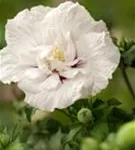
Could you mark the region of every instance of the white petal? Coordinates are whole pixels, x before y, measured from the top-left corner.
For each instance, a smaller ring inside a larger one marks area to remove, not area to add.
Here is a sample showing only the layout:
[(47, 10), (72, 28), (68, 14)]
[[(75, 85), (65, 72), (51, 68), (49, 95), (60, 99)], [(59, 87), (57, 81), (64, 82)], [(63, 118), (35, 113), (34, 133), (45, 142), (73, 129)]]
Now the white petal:
[(65, 69), (66, 69), (66, 64), (63, 62), (56, 60), (51, 60), (50, 65), (51, 63), (51, 69), (54, 70), (56, 69), (58, 71)]
[(93, 84), (93, 86), (91, 88), (91, 95), (94, 96), (100, 92), (101, 92), (101, 90), (105, 89), (107, 86), (109, 82), (109, 80), (108, 82), (109, 76), (107, 80), (107, 77), (106, 76), (99, 72), (97, 76), (93, 76), (92, 81), (91, 78), (88, 78), (87, 82), (91, 82), (88, 80), (91, 80)]
[(86, 58), (87, 62), (81, 70), (89, 74), (89, 77), (87, 82), (89, 82), (91, 81), (93, 85), (92, 88), (92, 95), (94, 95), (98, 93), (107, 86), (108, 82), (108, 78), (109, 80), (112, 76), (113, 71), (114, 72), (118, 65), (120, 60), (120, 54), (118, 49), (113, 43), (111, 39), (107, 33), (104, 32), (100, 33), (89, 33), (86, 37), (82, 37), (77, 43), (77, 48), (79, 56), (82, 57)]
[(41, 5), (33, 7), (32, 7), (30, 11), (33, 16), (33, 19), (38, 20), (43, 20), (47, 13), (51, 11), (53, 8), (49, 7), (45, 7)]
[(45, 80), (46, 80), (47, 76), (44, 71), (40, 70), (37, 68), (28, 68), (24, 73), (24, 78), (20, 81), (18, 83), (19, 88), (23, 90), (24, 92), (37, 93), (42, 91), (42, 86), (41, 86)]
[(69, 32), (68, 31), (66, 35), (67, 47), (65, 53), (65, 55), (66, 59), (65, 57), (66, 61), (68, 61), (69, 62), (74, 60), (76, 56), (76, 50), (73, 40), (71, 36), (71, 33)]
[(45, 19), (44, 21), (48, 27), (49, 28), (54, 28), (54, 27), (58, 29), (59, 30), (66, 31), (66, 32), (70, 31), (73, 36), (74, 39), (78, 39), (81, 35), (89, 31), (90, 29), (90, 25), (94, 20), (89, 14), (89, 12), (82, 6), (78, 4), (80, 3), (76, 3), (70, 2), (69, 1), (64, 3), (63, 3), (58, 6), (58, 7), (54, 9), (49, 13), (47, 14)]
[(98, 32), (96, 33), (104, 32), (108, 32), (106, 25), (101, 19), (100, 21), (96, 21), (91, 23), (90, 29), (89, 32)]
[(71, 79), (75, 77), (79, 74), (79, 70), (75, 68), (71, 68), (71, 70), (69, 67), (68, 69), (60, 72), (60, 75), (67, 78), (67, 79)]
[[(43, 70), (38, 69), (40, 68), (28, 68), (25, 72), (25, 77), (29, 79), (36, 80), (41, 80), (39, 79), (43, 76), (46, 77), (47, 76), (45, 71)], [(45, 79), (45, 78), (44, 77), (44, 79)]]
[(41, 82), (38, 81), (38, 82), (34, 80), (29, 79), (25, 78), (27, 79), (24, 79), (18, 82), (18, 87), (23, 91), (26, 93), (26, 92), (33, 93), (39, 93), (41, 91), (40, 84), (41, 86)]
[(9, 20), (6, 26), (6, 40), (7, 44), (12, 46), (14, 50), (14, 47), (17, 47), (20, 51), (20, 49), (24, 51), (26, 49), (27, 49), (37, 46), (37, 44), (34, 38), (35, 36), (34, 34), (36, 30), (32, 29), (34, 28), (34, 24), (32, 23), (27, 23), (23, 22), (22, 24), (16, 24), (16, 21), (14, 20)]
[(24, 71), (29, 67), (25, 65), (19, 65), (19, 61), (17, 57), (11, 53), (10, 52), (8, 48), (4, 48), (4, 49), (0, 51), (0, 80), (4, 83), (8, 83), (8, 84), (12, 82), (16, 82), (20, 80), (23, 76), (24, 75)]
[(87, 95), (84, 96), (82, 92), (83, 90), (84, 79), (80, 79), (82, 78), (67, 82), (58, 88), (54, 90), (45, 90), (40, 93), (36, 94), (26, 93), (26, 96), (25, 101), (30, 104), (30, 105), (39, 109), (48, 111), (52, 111), (56, 108), (65, 108), (72, 104), (77, 100), (80, 98), (84, 98), (86, 96), (87, 98)]
[(53, 90), (57, 88), (61, 83), (58, 75), (56, 74), (51, 75), (49, 76), (45, 74), (46, 73), (38, 69), (30, 68), (32, 69), (28, 69), (25, 73), (25, 78), (22, 79), (18, 84), (19, 88), (23, 90), (24, 92), (34, 94), (38, 93), (37, 94), (44, 90)]
[[(89, 33), (82, 35), (83, 36), (79, 38), (76, 42), (77, 54), (79, 58), (90, 58), (93, 54), (94, 53), (96, 52), (95, 49), (98, 47), (101, 47), (104, 43), (104, 38), (106, 35), (106, 33), (104, 32), (99, 33), (93, 32), (89, 32)], [(98, 53), (105, 53), (102, 51), (97, 51), (97, 54)]]
[(109, 36), (109, 34), (104, 32), (99, 33), (91, 32), (93, 33), (86, 34), (86, 35), (81, 37), (76, 43), (77, 49), (78, 57), (81, 57), (86, 58), (92, 62), (92, 60), (94, 64), (95, 63), (94, 60), (96, 59), (104, 61), (106, 57), (108, 59), (110, 59), (105, 61), (108, 62), (112, 61), (117, 64), (119, 63), (120, 54), (117, 47), (113, 44), (112, 40)]
[(76, 58), (78, 59), (74, 59), (73, 61), (67, 63), (68, 66), (71, 67), (77, 64), (78, 62), (79, 64), (80, 59)]
[[(27, 48), (33, 46), (37, 46), (37, 45), (39, 41), (39, 36), (41, 40), (42, 35), (40, 30), (41, 30), (39, 26), (40, 26), (40, 21), (46, 16), (46, 14), (52, 10), (51, 8), (41, 6), (37, 6), (37, 7), (32, 8), (30, 12), (27, 8), (19, 13), (14, 19), (8, 20), (6, 27), (6, 38), (7, 44), (11, 44), (13, 46), (17, 46), (17, 44), (19, 49), (19, 47), (23, 48)], [(35, 24), (39, 23), (38, 25)]]
[(42, 84), (41, 86), (43, 87), (41, 88), (47, 90), (45, 89), (50, 90), (56, 89), (61, 83), (58, 75), (58, 74), (55, 74), (51, 75), (47, 78), (46, 79)]

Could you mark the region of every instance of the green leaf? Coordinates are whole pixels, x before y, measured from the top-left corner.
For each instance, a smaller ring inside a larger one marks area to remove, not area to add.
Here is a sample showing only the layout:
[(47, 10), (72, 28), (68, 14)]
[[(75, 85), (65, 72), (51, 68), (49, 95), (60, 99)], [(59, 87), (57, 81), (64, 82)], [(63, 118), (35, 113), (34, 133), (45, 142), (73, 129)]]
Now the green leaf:
[(56, 120), (61, 123), (61, 124), (65, 126), (66, 125), (67, 125), (71, 123), (71, 119), (69, 117), (71, 116), (67, 116), (66, 112), (63, 110), (56, 110), (52, 113), (51, 113), (50, 117), (54, 119), (55, 120)]
[(61, 125), (58, 121), (53, 119), (49, 119), (46, 124), (46, 129), (51, 133), (56, 133), (59, 129)]
[(132, 40), (125, 39), (123, 36), (122, 38), (119, 42), (118, 40), (116, 44), (118, 46), (121, 52), (125, 52), (129, 50), (134, 44), (135, 46), (135, 42)]
[(4, 146), (8, 145), (9, 141), (10, 141), (10, 137), (6, 130), (2, 132), (0, 132), (0, 147), (6, 147)]
[(23, 144), (19, 142), (21, 141), (17, 140), (13, 142), (8, 145), (9, 146), (4, 149), (6, 150), (24, 150)]
[(102, 105), (104, 105), (104, 101), (100, 100), (101, 99), (97, 99), (93, 102), (92, 107), (95, 108), (96, 108)]
[(57, 121), (57, 120), (50, 118), (45, 118), (44, 120), (40, 120), (36, 122), (36, 124), (37, 132), (42, 133), (49, 134), (53, 134), (57, 132), (61, 126), (60, 122)]
[(111, 115), (117, 118), (122, 121), (126, 122), (131, 120), (132, 118), (131, 114), (129, 114), (123, 110), (119, 108), (115, 107), (111, 110), (110, 115)]
[[(48, 145), (48, 149), (51, 150), (58, 150), (62, 149), (62, 141), (61, 143), (63, 136), (63, 134), (60, 129), (56, 134), (52, 135), (50, 139), (49, 140)], [(52, 145), (52, 143), (53, 143), (53, 144)]]
[(70, 130), (69, 134), (65, 137), (63, 141), (63, 145), (65, 145), (69, 142), (75, 139), (77, 135), (78, 133), (79, 135), (80, 130), (81, 132), (82, 126), (78, 126)]
[(123, 110), (119, 108), (115, 107), (113, 107), (107, 117), (109, 128), (110, 131), (112, 132), (116, 132), (117, 129), (124, 123), (131, 120), (133, 117), (131, 114), (128, 114)]
[(13, 128), (11, 133), (10, 138), (11, 141), (15, 141), (17, 138), (18, 140), (18, 138), (20, 134), (22, 129), (20, 125), (16, 124)]
[(109, 106), (113, 106), (120, 105), (122, 103), (117, 100), (118, 99), (112, 98), (111, 100), (110, 98), (107, 102)]
[(135, 67), (135, 45), (133, 45), (129, 50), (122, 55), (124, 62), (125, 65), (128, 66)]
[(35, 109), (27, 105), (24, 109), (24, 111), (26, 115), (27, 120), (30, 122), (31, 122), (32, 115), (35, 110)]

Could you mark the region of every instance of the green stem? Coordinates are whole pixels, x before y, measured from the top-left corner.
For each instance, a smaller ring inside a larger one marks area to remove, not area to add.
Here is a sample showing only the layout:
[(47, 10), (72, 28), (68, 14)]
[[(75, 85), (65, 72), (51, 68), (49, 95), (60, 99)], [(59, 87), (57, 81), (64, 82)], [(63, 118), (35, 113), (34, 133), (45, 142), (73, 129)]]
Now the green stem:
[(129, 80), (128, 75), (126, 71), (126, 68), (124, 64), (123, 60), (121, 60), (121, 68), (120, 66), (124, 80), (128, 88), (130, 93), (133, 98), (134, 102), (135, 100), (135, 94), (133, 89)]

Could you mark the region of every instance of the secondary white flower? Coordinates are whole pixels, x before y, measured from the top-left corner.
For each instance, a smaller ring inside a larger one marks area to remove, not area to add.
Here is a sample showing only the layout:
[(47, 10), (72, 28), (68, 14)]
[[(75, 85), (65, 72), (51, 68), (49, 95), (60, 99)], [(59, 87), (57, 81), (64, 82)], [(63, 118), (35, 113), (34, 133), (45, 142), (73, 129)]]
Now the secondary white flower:
[(6, 27), (6, 36), (7, 46), (0, 53), (1, 60), (0, 63), (0, 79), (5, 83), (17, 82), (19, 86), (26, 94), (26, 102), (35, 107), (44, 110), (52, 111), (56, 108), (64, 108), (74, 103), (77, 99), (95, 95), (107, 86), (108, 82), (119, 63), (120, 54), (116, 46), (113, 44), (106, 27), (103, 21), (95, 21), (89, 14), (84, 7), (77, 3), (69, 2), (65, 2), (54, 8), (40, 6), (34, 7), (30, 10), (26, 9), (19, 13), (14, 19), (8, 20)]

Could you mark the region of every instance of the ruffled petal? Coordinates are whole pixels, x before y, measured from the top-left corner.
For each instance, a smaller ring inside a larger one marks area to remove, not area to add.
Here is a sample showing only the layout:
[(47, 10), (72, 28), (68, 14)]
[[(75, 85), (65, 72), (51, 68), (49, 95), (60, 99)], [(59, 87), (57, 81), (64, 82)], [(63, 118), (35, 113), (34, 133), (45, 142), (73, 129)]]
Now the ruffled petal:
[(44, 90), (51, 90), (55, 89), (61, 84), (58, 74), (49, 75), (49, 76), (43, 71), (35, 68), (31, 68), (31, 70), (29, 67), (29, 69), (25, 71), (25, 73), (24, 77), (18, 84), (19, 88), (23, 90), (23, 91), (27, 93), (28, 92), (32, 94), (35, 93), (39, 93)]
[(83, 90), (84, 79), (80, 78), (80, 80), (78, 77), (78, 79), (66, 82), (66, 83), (62, 85), (58, 88), (54, 90), (45, 90), (37, 94), (26, 93), (26, 96), (25, 101), (31, 105), (32, 106), (41, 109), (41, 110), (52, 111), (57, 108), (61, 108), (59, 109), (65, 108), (72, 104), (77, 100), (80, 98), (83, 98), (88, 96), (83, 94), (85, 93), (81, 93), (85, 90)]
[(118, 49), (113, 43), (108, 33), (103, 32), (101, 33), (90, 33), (81, 38), (77, 43), (77, 48), (79, 56), (84, 58), (85, 61), (86, 59), (86, 63), (87, 64), (83, 65), (82, 71), (89, 75), (87, 82), (90, 83), (92, 82), (92, 86), (91, 95), (94, 95), (98, 93), (107, 86), (108, 82), (109, 81), (107, 80), (112, 78), (112, 73), (114, 72), (118, 65), (120, 60), (120, 54)]
[(42, 85), (45, 80), (46, 80), (47, 76), (47, 75), (44, 71), (37, 68), (27, 68), (29, 69), (25, 70), (24, 74), (24, 78), (20, 81), (18, 83), (18, 87), (24, 91), (24, 92), (37, 93), (42, 91)]
[(71, 36), (71, 33), (69, 32), (67, 32), (66, 37), (67, 47), (65, 53), (65, 57), (67, 58), (65, 58), (67, 62), (70, 62), (74, 60), (77, 56), (76, 50), (73, 40)]
[[(7, 44), (14, 46), (12, 47), (16, 47), (19, 49), (23, 49), (30, 48), (34, 46), (34, 47), (38, 45), (42, 42), (38, 40), (40, 39), (41, 41), (42, 35), (42, 29), (39, 27), (41, 23), (40, 22), (45, 18), (46, 14), (50, 12), (52, 9), (48, 7), (40, 6), (36, 6), (38, 7), (34, 7), (30, 10), (26, 9), (20, 12), (14, 19), (8, 20), (7, 24), (6, 25), (6, 40)], [(44, 37), (43, 38), (44, 40)]]
[(45, 7), (45, 6), (40, 5), (38, 6), (32, 7), (30, 10), (31, 15), (32, 15), (34, 20), (39, 20), (37, 21), (43, 20), (47, 13), (51, 11), (53, 8), (49, 7)]
[(75, 69), (69, 68), (68, 69), (60, 72), (60, 75), (68, 79), (71, 79), (76, 77), (80, 72), (78, 69), (74, 68)]
[(98, 32), (96, 33), (104, 32), (108, 32), (108, 30), (105, 23), (101, 20), (100, 21), (96, 21), (91, 23), (90, 29), (89, 32)]
[(4, 48), (4, 49), (0, 51), (0, 79), (3, 83), (7, 84), (6, 83), (10, 84), (12, 82), (16, 82), (18, 81), (23, 77), (24, 73), (24, 71), (29, 67), (26, 65), (19, 65), (19, 61), (18, 57), (14, 55), (11, 53), (10, 52), (8, 49), (9, 48)]
[(59, 87), (61, 83), (59, 78), (58, 74), (52, 74), (54, 75), (51, 75), (48, 77), (46, 79), (42, 84), (41, 87), (42, 85), (42, 90), (45, 90), (43, 89), (48, 90), (52, 90), (58, 88), (58, 85)]
[(79, 38), (82, 34), (86, 33), (90, 30), (90, 26), (93, 21), (94, 23), (94, 20), (90, 15), (88, 11), (82, 6), (78, 3), (74, 3), (69, 1), (61, 4), (56, 8), (51, 11), (51, 12), (47, 14), (45, 19), (44, 21), (47, 27), (50, 28), (56, 28), (57, 30), (61, 30), (66, 32), (70, 31), (73, 36), (73, 38), (74, 40)]

